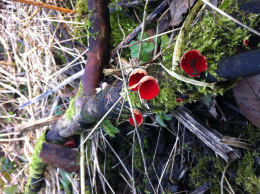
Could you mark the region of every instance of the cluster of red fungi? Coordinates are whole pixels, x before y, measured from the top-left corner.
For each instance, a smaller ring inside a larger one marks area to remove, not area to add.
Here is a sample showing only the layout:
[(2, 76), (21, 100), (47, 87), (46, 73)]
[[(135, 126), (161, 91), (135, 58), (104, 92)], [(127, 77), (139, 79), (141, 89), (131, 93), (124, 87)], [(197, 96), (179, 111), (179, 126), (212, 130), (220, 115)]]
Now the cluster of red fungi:
[[(137, 68), (130, 74), (128, 84), (130, 90), (134, 91), (138, 91), (139, 95), (140, 95), (141, 99), (150, 100), (157, 96), (159, 93), (160, 88), (157, 81), (154, 77), (147, 75), (147, 73), (144, 69), (138, 68)], [(196, 77), (200, 76), (201, 72), (205, 71), (206, 70), (208, 66), (207, 62), (206, 57), (201, 54), (199, 50), (194, 49), (187, 52), (182, 56), (180, 64), (181, 67), (186, 74), (191, 77)], [(143, 122), (143, 118), (142, 114), (138, 109), (134, 109), (134, 114), (137, 125), (139, 125)], [(132, 117), (128, 120), (133, 126), (134, 124), (134, 120)], [(179, 102), (183, 102), (184, 100), (180, 98), (179, 98), (175, 101)]]
[[(154, 77), (148, 75), (146, 71), (145, 70), (141, 68), (136, 68), (138, 69), (133, 70), (129, 77), (128, 85), (130, 90), (134, 91), (138, 91), (139, 94), (141, 99), (150, 100), (157, 96), (159, 93), (160, 88), (157, 81)], [(143, 118), (142, 114), (139, 110), (135, 109), (133, 111), (137, 125), (139, 125), (143, 122)], [(134, 125), (134, 119), (131, 117), (129, 120), (132, 125)]]

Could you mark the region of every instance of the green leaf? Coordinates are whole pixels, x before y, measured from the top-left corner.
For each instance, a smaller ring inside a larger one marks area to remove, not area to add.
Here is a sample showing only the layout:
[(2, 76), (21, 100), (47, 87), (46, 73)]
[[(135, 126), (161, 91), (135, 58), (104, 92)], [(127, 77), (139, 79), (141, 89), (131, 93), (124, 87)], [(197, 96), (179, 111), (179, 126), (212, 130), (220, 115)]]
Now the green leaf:
[(5, 188), (5, 194), (14, 194), (18, 192), (18, 185), (12, 185), (14, 186), (6, 187)]
[[(151, 53), (154, 49), (154, 44), (151, 42), (143, 42), (142, 45), (140, 55), (140, 61), (145, 62), (149, 61), (150, 59), (151, 61), (152, 55)], [(131, 57), (134, 58), (138, 58), (139, 46), (139, 44), (136, 44), (130, 47), (131, 53)], [(144, 33), (143, 39), (148, 38), (148, 36)], [(138, 39), (139, 40), (141, 39), (141, 35), (139, 32)], [(131, 41), (131, 44), (138, 42), (136, 41)]]
[(156, 115), (156, 120), (159, 125), (166, 128), (167, 127), (164, 121), (164, 120), (169, 121), (171, 120), (171, 117), (164, 112), (160, 113)]
[(107, 120), (107, 119), (103, 121), (102, 124), (101, 124), (107, 134), (111, 137), (115, 137), (115, 134), (119, 133), (119, 130), (109, 121), (111, 120)]
[(159, 114), (157, 115), (156, 116), (156, 122), (161, 126), (166, 128), (166, 125), (161, 115)]
[(161, 115), (162, 118), (167, 121), (170, 121), (172, 118), (164, 112), (162, 112)]
[(161, 48), (166, 47), (166, 46), (169, 42), (169, 37), (166, 35), (162, 35), (161, 38)]

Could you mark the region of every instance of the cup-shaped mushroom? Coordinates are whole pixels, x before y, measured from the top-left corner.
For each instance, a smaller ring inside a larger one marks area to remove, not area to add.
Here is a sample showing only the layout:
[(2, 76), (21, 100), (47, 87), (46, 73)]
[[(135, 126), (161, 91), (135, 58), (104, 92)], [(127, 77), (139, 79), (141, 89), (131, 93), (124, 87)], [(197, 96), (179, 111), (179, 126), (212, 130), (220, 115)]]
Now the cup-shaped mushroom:
[(150, 100), (159, 95), (160, 88), (157, 81), (154, 77), (150, 76), (145, 76), (140, 80), (140, 84), (138, 90), (139, 94), (141, 98), (146, 100)]
[(129, 89), (133, 91), (137, 91), (138, 90), (139, 82), (143, 77), (147, 75), (147, 73), (144, 69), (140, 68), (136, 68), (138, 69), (134, 69), (131, 73), (129, 77), (128, 83)]
[[(143, 122), (143, 116), (141, 112), (137, 109), (134, 109), (133, 111), (136, 122), (138, 126)], [(130, 124), (134, 126), (134, 120), (132, 116), (129, 120)]]
[(208, 66), (207, 63), (206, 57), (201, 54), (199, 50), (196, 50), (194, 49), (187, 52), (182, 56), (181, 61), (181, 67), (187, 75), (192, 76), (190, 77), (195, 77), (200, 76), (200, 73), (206, 70)]

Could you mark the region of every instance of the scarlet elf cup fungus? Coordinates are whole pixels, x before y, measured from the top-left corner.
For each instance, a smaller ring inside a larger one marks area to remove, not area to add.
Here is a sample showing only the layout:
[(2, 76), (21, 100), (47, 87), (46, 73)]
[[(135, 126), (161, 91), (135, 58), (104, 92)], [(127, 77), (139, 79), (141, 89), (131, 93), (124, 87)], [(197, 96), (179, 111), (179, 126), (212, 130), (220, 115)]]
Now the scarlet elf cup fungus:
[(136, 68), (138, 69), (134, 69), (131, 73), (129, 77), (128, 85), (130, 90), (135, 91), (137, 91), (139, 86), (139, 82), (143, 77), (147, 75), (147, 73), (144, 69), (140, 68)]
[[(143, 122), (143, 116), (141, 112), (139, 110), (135, 109), (133, 110), (134, 116), (138, 126)], [(134, 126), (134, 120), (132, 116), (129, 120), (130, 124)]]
[(160, 88), (158, 84), (156, 79), (154, 77), (150, 76), (145, 76), (140, 80), (140, 84), (138, 90), (139, 93), (141, 98), (146, 100), (150, 100), (157, 96), (159, 94)]
[(206, 70), (208, 66), (207, 63), (206, 57), (201, 54), (200, 51), (194, 49), (187, 52), (182, 56), (181, 61), (181, 67), (187, 75), (192, 76), (190, 77), (195, 77), (200, 76), (200, 73)]

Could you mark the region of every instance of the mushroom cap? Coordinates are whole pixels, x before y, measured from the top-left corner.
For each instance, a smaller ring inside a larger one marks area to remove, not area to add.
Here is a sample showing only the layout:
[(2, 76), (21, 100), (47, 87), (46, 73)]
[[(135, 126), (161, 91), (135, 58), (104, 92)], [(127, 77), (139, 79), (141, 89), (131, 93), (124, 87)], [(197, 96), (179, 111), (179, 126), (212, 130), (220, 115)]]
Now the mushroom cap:
[(140, 80), (140, 84), (138, 90), (139, 93), (141, 98), (146, 100), (150, 100), (157, 96), (159, 94), (160, 88), (157, 81), (154, 77), (150, 76), (145, 76)]
[(134, 69), (129, 76), (128, 85), (130, 90), (135, 91), (139, 90), (138, 89), (139, 84), (138, 84), (141, 79), (145, 76), (147, 75), (147, 73), (144, 69), (140, 68), (136, 68), (138, 69)]
[(176, 102), (184, 102), (184, 99), (180, 98), (178, 98), (177, 97)]
[(249, 43), (249, 39), (247, 38), (243, 40), (243, 42), (244, 46), (248, 47)]
[[(138, 127), (143, 121), (143, 116), (141, 112), (137, 109), (135, 109), (133, 110), (134, 116), (135, 117)], [(130, 124), (134, 126), (134, 120), (132, 116), (129, 120)]]
[(187, 75), (191, 76), (192, 77), (196, 77), (200, 75), (200, 73), (206, 70), (208, 66), (207, 63), (206, 57), (201, 54), (199, 50), (194, 49), (187, 52), (182, 56), (181, 61), (181, 67)]

